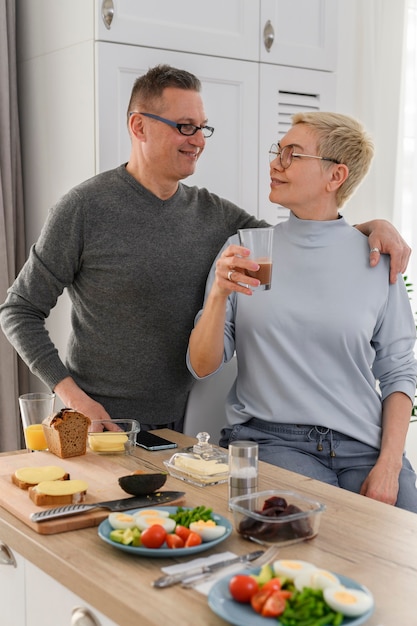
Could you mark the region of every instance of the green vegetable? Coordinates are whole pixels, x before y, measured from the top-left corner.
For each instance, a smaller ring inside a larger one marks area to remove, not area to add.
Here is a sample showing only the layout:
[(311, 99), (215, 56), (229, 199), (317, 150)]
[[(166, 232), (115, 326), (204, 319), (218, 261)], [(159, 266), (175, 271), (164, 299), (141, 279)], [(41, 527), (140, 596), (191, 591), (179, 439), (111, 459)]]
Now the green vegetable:
[(212, 514), (212, 509), (204, 506), (200, 506), (192, 509), (185, 509), (182, 507), (177, 507), (177, 511), (168, 516), (175, 521), (179, 525), (189, 528), (190, 524), (197, 521), (201, 520), (206, 521), (213, 519)]
[(131, 545), (134, 547), (138, 547), (141, 546), (141, 532), (139, 528), (135, 527), (132, 530), (133, 537)]
[(136, 547), (141, 545), (141, 538), (140, 540), (141, 531), (135, 527), (136, 528), (120, 529), (115, 529), (110, 532), (109, 536), (112, 541), (126, 545), (131, 545)]
[(124, 530), (122, 529), (116, 529), (111, 531), (109, 536), (112, 541), (119, 543), (123, 543)]
[(266, 564), (261, 567), (261, 568), (260, 572), (256, 575), (252, 575), (252, 576), (258, 583), (260, 587), (273, 578), (275, 578), (274, 573), (274, 572), (271, 565), (270, 564)]
[(294, 591), (293, 596), (287, 600), (287, 604), (285, 609), (279, 619), (282, 626), (340, 626), (344, 619), (342, 614), (331, 610), (325, 601), (321, 590), (315, 590), (307, 587), (300, 591)]

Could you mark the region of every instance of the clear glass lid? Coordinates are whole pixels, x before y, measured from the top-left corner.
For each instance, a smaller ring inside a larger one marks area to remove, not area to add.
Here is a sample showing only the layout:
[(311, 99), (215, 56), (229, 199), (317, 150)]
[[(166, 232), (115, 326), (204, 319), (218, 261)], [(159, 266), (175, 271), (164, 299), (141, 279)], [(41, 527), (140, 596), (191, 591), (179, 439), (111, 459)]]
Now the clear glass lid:
[(197, 442), (191, 446), (184, 448), (175, 453), (165, 464), (172, 475), (196, 484), (213, 484), (226, 481), (229, 473), (228, 456), (227, 450), (209, 443), (210, 435), (206, 432), (201, 432), (197, 434)]

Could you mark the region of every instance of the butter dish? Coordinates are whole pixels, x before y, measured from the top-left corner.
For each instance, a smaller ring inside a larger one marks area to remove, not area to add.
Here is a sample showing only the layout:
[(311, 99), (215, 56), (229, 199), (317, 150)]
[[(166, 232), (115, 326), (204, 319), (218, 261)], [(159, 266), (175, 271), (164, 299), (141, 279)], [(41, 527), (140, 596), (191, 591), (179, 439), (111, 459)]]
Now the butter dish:
[(200, 432), (197, 436), (197, 443), (192, 446), (182, 449), (175, 453), (168, 461), (163, 461), (166, 467), (171, 476), (185, 481), (191, 484), (202, 487), (227, 482), (229, 474), (228, 455), (227, 450), (209, 443), (210, 435), (206, 432)]

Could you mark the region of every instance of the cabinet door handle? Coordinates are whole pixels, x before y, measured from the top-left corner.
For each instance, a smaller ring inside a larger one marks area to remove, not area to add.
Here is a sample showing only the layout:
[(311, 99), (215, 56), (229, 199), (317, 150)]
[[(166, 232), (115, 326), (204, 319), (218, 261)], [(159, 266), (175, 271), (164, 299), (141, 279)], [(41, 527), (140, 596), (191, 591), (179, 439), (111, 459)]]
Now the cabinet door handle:
[(101, 13), (102, 19), (106, 27), (106, 28), (110, 30), (114, 15), (114, 5), (112, 0), (103, 0), (102, 3), (102, 9)]
[(1, 542), (0, 543), (0, 564), (9, 565), (13, 565), (11, 566), (17, 567), (17, 564), (14, 556), (12, 551), (11, 550), (5, 543)]
[(101, 625), (97, 618), (93, 615), (91, 611), (84, 606), (77, 606), (72, 609), (71, 626), (101, 626)]
[(270, 20), (268, 20), (265, 25), (264, 28), (263, 34), (264, 42), (265, 49), (269, 52), (273, 44), (275, 36), (275, 34), (273, 26)]
[(91, 611), (85, 607), (75, 607), (72, 612), (71, 626), (101, 626), (99, 621), (95, 617)]

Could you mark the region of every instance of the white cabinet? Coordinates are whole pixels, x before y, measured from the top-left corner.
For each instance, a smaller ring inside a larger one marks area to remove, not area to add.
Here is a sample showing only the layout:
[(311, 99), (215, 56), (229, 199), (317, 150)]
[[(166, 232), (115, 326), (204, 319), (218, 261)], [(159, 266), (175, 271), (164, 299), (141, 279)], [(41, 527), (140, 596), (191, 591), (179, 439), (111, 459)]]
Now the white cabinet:
[(277, 143), (289, 129), (291, 125), (291, 116), (301, 110), (334, 110), (336, 86), (334, 74), (329, 72), (286, 67), (267, 64), (261, 64), (260, 71), (259, 112), (259, 171), (258, 175), (259, 189), (258, 215), (273, 225), (288, 216), (288, 210), (273, 204), (269, 200), (270, 184), (268, 151), (272, 143)]
[(25, 626), (25, 621), (26, 611), (24, 598), (25, 596), (25, 561), (22, 556), (13, 551), (4, 543), (0, 539), (0, 622), (2, 626)]
[(209, 4), (192, 0), (159, 0), (155, 2), (138, 2), (138, 0), (96, 0), (96, 39), (132, 45), (212, 55), (223, 57), (258, 60), (259, 4), (257, 0), (211, 0)]
[(260, 50), (260, 60), (267, 63), (329, 71), (335, 71), (337, 66), (337, 0), (271, 0), (260, 0), (260, 28), (262, 32), (262, 38)]
[(26, 626), (118, 626), (116, 622), (111, 620), (30, 562), (26, 560), (25, 567), (26, 589)]
[(223, 57), (332, 71), (336, 70), (337, 20), (337, 0), (231, 0), (212, 0), (208, 6), (191, 0), (159, 0), (155, 3), (147, 3), (134, 0), (98, 0), (96, 4), (96, 40), (104, 41)]
[(110, 619), (27, 560), (0, 540), (0, 626), (118, 626), (118, 624)]

